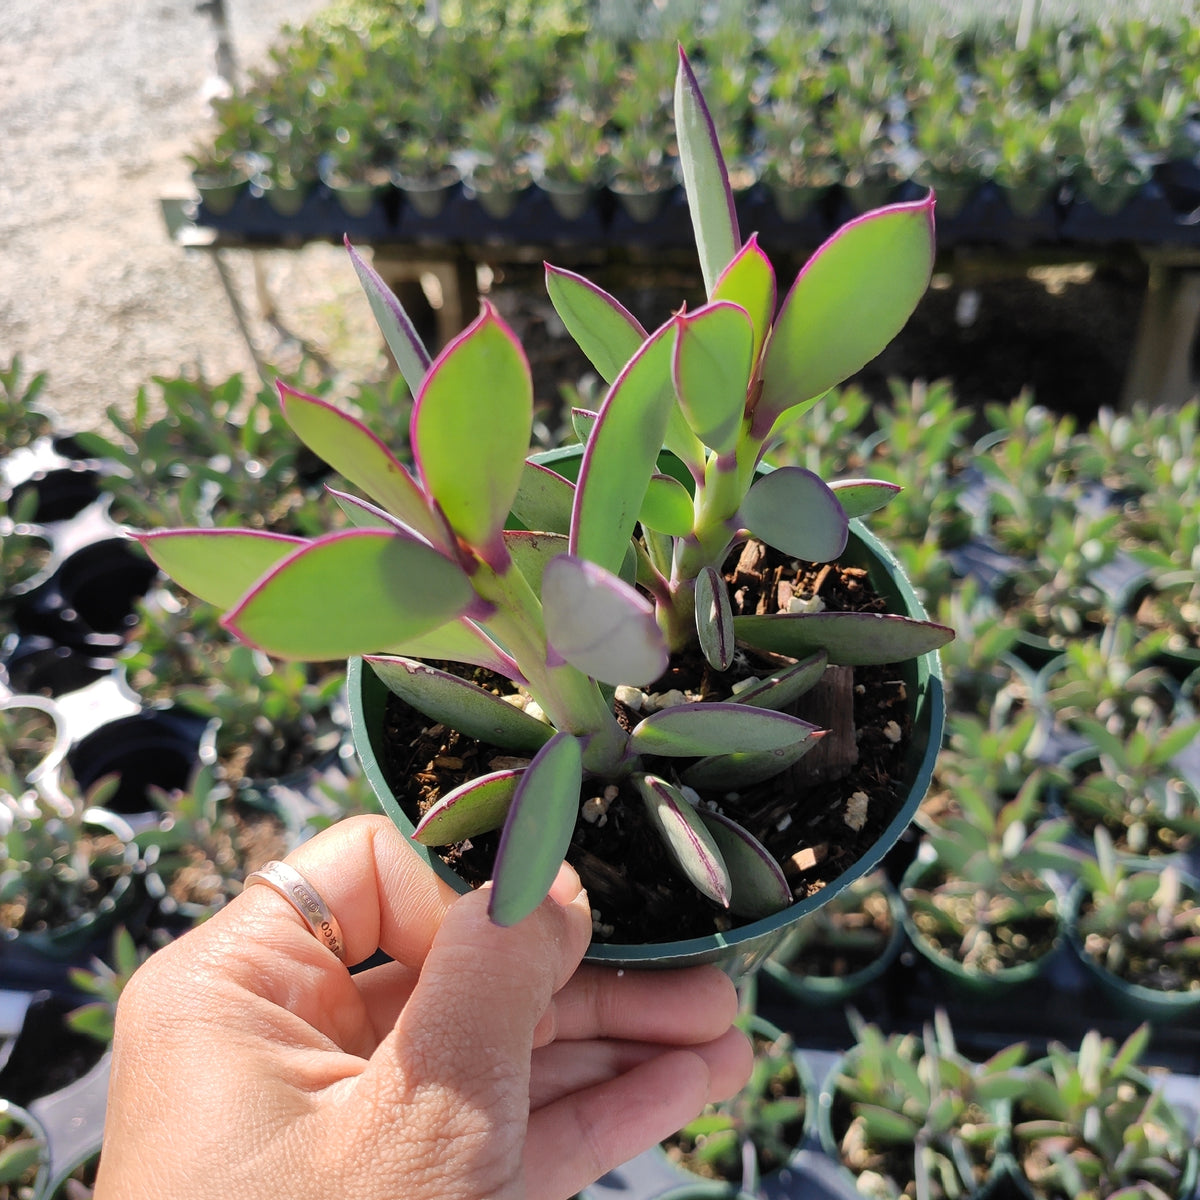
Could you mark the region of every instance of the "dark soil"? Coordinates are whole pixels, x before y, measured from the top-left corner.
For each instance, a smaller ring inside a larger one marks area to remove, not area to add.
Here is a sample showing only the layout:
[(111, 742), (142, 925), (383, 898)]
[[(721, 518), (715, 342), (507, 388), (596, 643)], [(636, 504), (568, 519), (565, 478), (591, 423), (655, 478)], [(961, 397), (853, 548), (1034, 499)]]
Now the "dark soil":
[[(894, 667), (853, 670), (853, 739), (858, 762), (823, 772), (836, 777), (813, 783), (802, 759), (787, 773), (735, 795), (707, 796), (764, 843), (783, 868), (796, 899), (807, 897), (847, 870), (874, 845), (905, 799), (904, 781), (894, 778), (895, 764), (902, 763), (910, 732), (906, 688)], [(679, 875), (633, 788), (620, 788), (601, 822), (579, 821), (567, 856), (589, 891), (597, 940), (621, 944), (668, 941), (709, 935), (733, 927), (729, 912), (701, 896)], [(479, 774), (513, 764), (508, 752), (434, 725), (397, 698), (389, 697), (385, 771), (396, 796), (414, 821), (443, 793)], [(866, 587), (865, 573), (858, 569), (801, 564), (784, 579), (785, 561), (774, 555), (748, 572), (736, 553), (725, 572), (738, 612), (773, 611), (787, 589), (818, 591), (830, 611), (881, 611), (884, 603)], [(489, 879), (500, 835), (491, 833), (441, 851), (446, 862), (474, 887)], [(698, 682), (685, 664), (674, 664), (663, 679), (646, 690), (657, 691)], [(691, 760), (648, 762), (649, 767), (669, 777)], [(729, 690), (700, 679), (702, 692), (710, 699), (721, 699)], [(503, 692), (507, 681), (472, 677)]]

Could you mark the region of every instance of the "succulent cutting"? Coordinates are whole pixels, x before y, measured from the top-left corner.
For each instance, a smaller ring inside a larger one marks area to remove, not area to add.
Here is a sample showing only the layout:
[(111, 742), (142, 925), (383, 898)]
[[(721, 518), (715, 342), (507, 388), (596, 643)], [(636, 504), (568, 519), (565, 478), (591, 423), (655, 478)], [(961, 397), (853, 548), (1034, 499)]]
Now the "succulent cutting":
[[(763, 461), (781, 431), (794, 427), (823, 395), (876, 355), (903, 326), (928, 284), (934, 256), (933, 196), (876, 210), (846, 224), (815, 252), (778, 306), (774, 268), (753, 235), (742, 240), (718, 138), (690, 64), (681, 51), (674, 99), (679, 157), (708, 301), (647, 331), (615, 298), (575, 273), (547, 266), (548, 292), (565, 325), (608, 386), (598, 411), (573, 414), (583, 447), (575, 460), (528, 457), (533, 409), (532, 372), (519, 342), (491, 304), (434, 359), (382, 279), (352, 247), (348, 249), (379, 324), (415, 398), (410, 431), (413, 471), (359, 421), (326, 401), (280, 385), (283, 414), (300, 439), (366, 497), (332, 491), (351, 525), (311, 539), (244, 529), (161, 530), (139, 538), (155, 561), (187, 589), (226, 610), (224, 625), (248, 644), (280, 658), (318, 661), (363, 655), (388, 686), (422, 714), (529, 760), (476, 778), (445, 794), (420, 820), (415, 837), (442, 846), (502, 827), (491, 901), (493, 920), (508, 925), (530, 912), (545, 895), (573, 836), (585, 781), (612, 784), (645, 804), (679, 868), (698, 890), (739, 916), (758, 918), (792, 903), (788, 880), (757, 838), (722, 811), (722, 796), (785, 771), (818, 740), (822, 731), (783, 710), (834, 665), (884, 664), (925, 654), (953, 637), (944, 626), (883, 613), (820, 611), (820, 603), (799, 601), (779, 613), (736, 615), (721, 568), (739, 545), (753, 539), (787, 560), (832, 563), (847, 545), (851, 519), (885, 505), (897, 487), (869, 478), (829, 483), (799, 466), (770, 470)], [(646, 704), (670, 662), (698, 653), (727, 688), (702, 704), (680, 692)], [(507, 696), (463, 678), (444, 664), (469, 664), (509, 683)]]

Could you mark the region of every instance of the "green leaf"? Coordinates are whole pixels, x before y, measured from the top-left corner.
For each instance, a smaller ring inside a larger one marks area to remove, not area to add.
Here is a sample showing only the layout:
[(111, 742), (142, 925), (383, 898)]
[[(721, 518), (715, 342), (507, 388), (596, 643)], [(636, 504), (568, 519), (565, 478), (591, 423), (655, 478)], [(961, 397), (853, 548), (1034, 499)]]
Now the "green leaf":
[(813, 472), (801, 467), (782, 467), (759, 477), (749, 489), (742, 503), (739, 518), (743, 525), (756, 537), (784, 553), (812, 562), (822, 563), (835, 560), (845, 548), (848, 537), (848, 519), (831, 488)]
[(730, 882), (724, 859), (713, 835), (680, 790), (661, 778), (645, 775), (636, 775), (633, 780), (646, 805), (647, 811), (658, 829), (672, 858), (689, 881), (700, 891), (718, 904), (729, 907)]
[(428, 846), (446, 846), (496, 830), (504, 825), (524, 769), (512, 769), (489, 773), (473, 778), (440, 798), (426, 811), (411, 834), (418, 843)]
[(695, 616), (699, 642), (706, 660), (715, 670), (726, 671), (733, 661), (735, 647), (732, 608), (724, 578), (711, 566), (704, 566), (695, 579)]
[(676, 402), (670, 369), (675, 332), (674, 321), (668, 321), (645, 342), (609, 391), (583, 455), (575, 497), (570, 535), (572, 553), (615, 572), (621, 568), (661, 446), (668, 417)]
[(557, 665), (554, 655), (602, 683), (642, 686), (658, 678), (668, 666), (669, 656), (664, 637), (655, 620), (653, 605), (623, 579), (584, 559), (562, 553), (547, 564), (542, 579), (542, 604), (551, 666)]
[(365, 659), (390, 691), (432, 720), (443, 723), (469, 737), (519, 752), (534, 752), (547, 742), (555, 731), (551, 726), (531, 716), (499, 696), (455, 675), (407, 657), (367, 655)]
[(743, 751), (704, 757), (691, 764), (680, 774), (682, 783), (695, 788), (723, 791), (737, 790), (775, 777), (792, 766), (824, 736), (824, 731), (816, 730), (803, 739), (789, 746), (774, 750), (749, 752)]
[(420, 659), (444, 660), (482, 667), (520, 682), (521, 678), (515, 664), (480, 628), (467, 618), (461, 617), (425, 633), (393, 642), (381, 648), (384, 652)]
[(872, 360), (904, 326), (928, 285), (934, 259), (933, 195), (921, 201), (894, 205), (868, 213), (844, 225), (818, 249), (802, 270), (783, 303), (763, 358), (763, 392), (755, 415), (754, 430), (765, 435), (777, 418), (786, 410), (810, 403)]
[(732, 261), (740, 248), (734, 200), (714, 125), (687, 57), (680, 46), (674, 101), (675, 120), (680, 166), (692, 221), (706, 292), (711, 295), (721, 274)]
[(596, 411), (573, 406), (571, 410), (571, 426), (576, 438), (581, 445), (585, 445), (589, 437), (598, 415)]
[(723, 814), (699, 809), (699, 815), (713, 837), (725, 863), (731, 886), (729, 909), (736, 914), (751, 919), (766, 917), (789, 906), (793, 899), (791, 890), (781, 868), (767, 849), (751, 833)]
[(440, 354), (428, 373), (413, 410), (411, 440), (420, 476), (457, 535), (489, 561), (502, 557), (501, 530), (522, 480), (533, 414), (532, 382), (528, 363), (518, 341), (490, 303), (484, 302), (482, 314)]
[(854, 1105), (855, 1116), (861, 1117), (868, 1145), (885, 1146), (891, 1144), (911, 1144), (920, 1129), (917, 1123), (905, 1115), (877, 1105), (860, 1103)]
[(730, 698), (733, 702), (779, 710), (786, 708), (792, 701), (812, 688), (824, 674), (828, 661), (828, 654), (822, 648), (788, 667), (781, 669), (737, 692)]
[(886, 481), (866, 479), (852, 479), (831, 482), (829, 486), (848, 518), (860, 517), (883, 508), (901, 489), (900, 485)]
[(575, 485), (550, 468), (526, 460), (523, 466), (519, 487), (510, 507), (513, 514), (528, 530), (568, 534), (570, 527), (571, 514), (575, 493)]
[(378, 325), (393, 355), (411, 394), (416, 396), (430, 365), (430, 357), (406, 312), (381, 277), (362, 259), (346, 237), (345, 244)]
[(385, 509), (413, 529), (434, 541), (440, 540), (444, 535), (430, 509), (426, 497), (416, 482), (380, 439), (361, 422), (324, 400), (300, 392), (279, 381), (278, 388), (283, 414), (294, 433), (319, 457), (354, 486), (363, 490)]
[(632, 748), (639, 753), (679, 757), (733, 753), (770, 752), (785, 750), (815, 733), (815, 727), (792, 716), (767, 709), (728, 703), (694, 703), (665, 708), (646, 717), (635, 727), (630, 736)]
[(569, 333), (606, 383), (612, 384), (648, 336), (637, 320), (614, 298), (580, 275), (546, 264), (546, 288), (551, 301)]
[(954, 631), (944, 626), (891, 614), (826, 612), (815, 614), (787, 614), (738, 616), (734, 618), (735, 635), (756, 648), (799, 657), (824, 648), (832, 665), (879, 665), (907, 660), (943, 646), (954, 638)]
[(750, 317), (745, 310), (730, 302), (717, 301), (693, 312), (682, 314), (676, 319), (678, 329), (672, 371), (678, 402), (690, 428), (704, 444), (720, 455), (729, 455), (736, 446), (745, 410), (748, 386), (753, 366), (754, 332)]
[(542, 578), (546, 565), (555, 557), (566, 552), (568, 540), (565, 534), (523, 531), (506, 531), (504, 535), (505, 543), (513, 562), (529, 584), (534, 593), (540, 595)]
[(183, 529), (134, 534), (153, 562), (177, 583), (197, 597), (222, 609), (231, 608), (266, 572), (306, 544), (304, 539), (247, 529)]
[(674, 537), (684, 537), (692, 532), (694, 520), (693, 498), (685, 486), (672, 476), (656, 473), (649, 480), (638, 518), (642, 524), (660, 533)]
[(326, 661), (389, 648), (459, 617), (476, 597), (460, 567), (422, 542), (384, 531), (355, 530), (332, 534), (303, 546), (264, 576), (223, 621), (229, 630), (251, 645), (282, 658)]
[(725, 300), (734, 303), (748, 313), (754, 330), (753, 359), (757, 362), (774, 314), (776, 295), (775, 273), (768, 257), (758, 246), (756, 234), (751, 234), (734, 259), (725, 269), (718, 280), (711, 297), (712, 301)]
[(495, 874), (489, 910), (493, 922), (503, 926), (511, 926), (534, 911), (547, 895), (570, 844), (579, 809), (582, 778), (582, 752), (579, 740), (567, 733), (558, 733), (540, 750), (522, 776), (511, 805), (495, 860)]
[(0, 1183), (15, 1183), (43, 1161), (46, 1149), (41, 1141), (30, 1138), (21, 1138), (6, 1145), (0, 1153)]

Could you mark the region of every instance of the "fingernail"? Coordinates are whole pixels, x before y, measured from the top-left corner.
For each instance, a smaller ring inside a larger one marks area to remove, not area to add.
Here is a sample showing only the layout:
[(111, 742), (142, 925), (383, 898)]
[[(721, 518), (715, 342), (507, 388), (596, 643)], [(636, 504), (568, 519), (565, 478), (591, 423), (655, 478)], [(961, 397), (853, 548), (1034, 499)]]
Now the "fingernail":
[(560, 867), (549, 893), (550, 897), (562, 907), (568, 906), (579, 897), (583, 890), (581, 882), (577, 873), (569, 863), (564, 862)]

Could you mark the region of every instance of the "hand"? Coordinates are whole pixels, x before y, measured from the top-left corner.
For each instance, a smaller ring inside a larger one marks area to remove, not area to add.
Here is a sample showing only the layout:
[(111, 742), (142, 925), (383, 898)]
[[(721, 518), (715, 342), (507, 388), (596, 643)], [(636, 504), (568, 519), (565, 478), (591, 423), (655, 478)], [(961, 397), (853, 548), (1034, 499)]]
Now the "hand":
[(427, 867), (386, 818), (360, 817), (341, 822), (288, 855), (340, 921), (351, 963), (381, 948), (396, 961), (351, 975), (282, 897), (266, 887), (252, 887), (211, 919), (151, 957), (128, 984), (118, 1007), (106, 1134), (96, 1200), (232, 1197), (369, 1200), (548, 1200), (567, 1196), (692, 1120), (706, 1102), (731, 1096), (747, 1079), (751, 1060), (747, 1039), (732, 1027), (737, 1002), (731, 982), (714, 967), (652, 973), (579, 965), (592, 932), (588, 902), (572, 869), (564, 866), (549, 897), (529, 918), (506, 930), (489, 923), (485, 891), (459, 896)]

